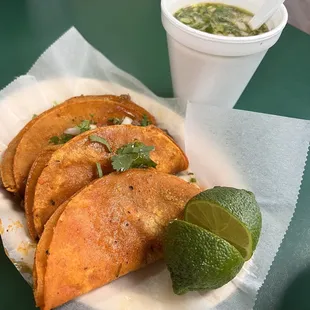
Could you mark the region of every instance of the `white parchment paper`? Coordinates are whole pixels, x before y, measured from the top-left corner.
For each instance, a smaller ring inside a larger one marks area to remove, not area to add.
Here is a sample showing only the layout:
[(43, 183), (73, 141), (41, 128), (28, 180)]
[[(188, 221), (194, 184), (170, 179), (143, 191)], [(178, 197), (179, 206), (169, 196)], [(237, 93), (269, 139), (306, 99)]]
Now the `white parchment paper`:
[[(253, 191), (261, 208), (263, 220), (262, 234), (254, 256), (244, 268), (246, 272), (243, 279), (238, 283), (238, 294), (234, 294), (222, 303), (220, 309), (251, 309), (254, 305), (253, 301), (269, 270), (293, 215), (300, 188), (295, 184), (300, 184), (307, 155), (310, 135), (310, 129), (308, 121), (237, 110), (226, 110), (189, 103), (187, 111), (185, 131), (186, 149), (197, 177), (203, 185), (210, 187), (221, 185), (241, 187)], [(197, 137), (201, 137), (202, 132), (206, 143), (201, 144)], [(200, 144), (200, 149), (195, 148), (196, 144)], [(236, 178), (235, 172), (239, 172)], [(217, 154), (221, 154), (219, 158)]]
[[(61, 102), (73, 96), (91, 94), (129, 94), (135, 102), (150, 111), (157, 119), (160, 126), (166, 128), (186, 151), (190, 161), (191, 168), (204, 186), (225, 185), (249, 189), (255, 193), (262, 209), (263, 217), (263, 229), (261, 238), (253, 259), (249, 261), (235, 279), (220, 289), (209, 292), (194, 292), (181, 296), (174, 295), (171, 286), (170, 276), (163, 262), (159, 262), (140, 271), (132, 273), (72, 301), (59, 308), (68, 309), (102, 309), (106, 310), (135, 309), (163, 310), (168, 309), (192, 309), (199, 310), (212, 309), (247, 310), (253, 307), (258, 289), (262, 285), (290, 222), (296, 205), (308, 148), (310, 133), (309, 122), (305, 121), (234, 110), (219, 109), (215, 107), (205, 106), (190, 103), (185, 114), (185, 104), (175, 100), (168, 100), (157, 97), (136, 79), (119, 69), (96, 50), (72, 27), (42, 55), (27, 74), (18, 78), (0, 92), (0, 148), (1, 154), (11, 140), (33, 115), (50, 108), (54, 102)], [(7, 254), (26, 280), (31, 284), (31, 272), (35, 247), (28, 236), (24, 215), (15, 200), (2, 189), (0, 193), (0, 233)]]

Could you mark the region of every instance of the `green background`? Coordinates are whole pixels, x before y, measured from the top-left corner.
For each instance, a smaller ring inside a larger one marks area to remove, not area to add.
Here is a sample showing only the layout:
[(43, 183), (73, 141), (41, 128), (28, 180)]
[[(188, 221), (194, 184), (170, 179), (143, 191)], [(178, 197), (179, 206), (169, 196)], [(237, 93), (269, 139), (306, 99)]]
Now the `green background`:
[[(33, 63), (47, 47), (73, 24), (87, 40), (118, 66), (136, 77), (159, 96), (172, 97), (172, 91), (165, 34), (161, 25), (159, 0), (87, 0), (66, 1), (62, 0), (42, 0), (12, 1), (6, 0), (0, 2), (0, 88), (4, 87), (16, 77), (27, 72)], [(270, 50), (236, 106), (241, 109), (306, 119), (310, 119), (310, 37), (288, 25), (276, 46)], [(310, 165), (305, 172), (303, 185), (294, 218), (263, 286), (259, 292), (255, 308), (263, 310), (274, 309), (285, 309), (289, 310), (310, 309), (309, 299), (310, 277), (310, 211), (309, 207), (310, 195)], [(22, 278), (0, 248), (0, 309), (7, 310), (24, 309), (22, 310), (35, 309), (31, 289)]]

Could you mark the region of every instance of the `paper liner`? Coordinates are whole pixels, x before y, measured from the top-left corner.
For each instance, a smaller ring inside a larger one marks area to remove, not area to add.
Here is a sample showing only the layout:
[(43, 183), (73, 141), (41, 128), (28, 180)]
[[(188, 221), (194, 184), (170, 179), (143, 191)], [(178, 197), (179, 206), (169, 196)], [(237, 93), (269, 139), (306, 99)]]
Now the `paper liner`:
[[(179, 297), (173, 294), (170, 277), (163, 261), (159, 262), (142, 270), (132, 273), (70, 302), (59, 308), (66, 309), (162, 309), (193, 309), (197, 310), (214, 309), (249, 309), (253, 307), (257, 292), (264, 280), (287, 229), (295, 208), (306, 158), (309, 139), (309, 122), (242, 111), (222, 110), (218, 108), (189, 104), (185, 118), (186, 104), (175, 99), (158, 98), (140, 82), (114, 65), (92, 46), (72, 27), (40, 56), (27, 75), (19, 77), (0, 92), (0, 151), (2, 155), (7, 145), (18, 132), (33, 116), (51, 107), (55, 101), (61, 102), (73, 96), (104, 94), (129, 94), (135, 102), (150, 111), (157, 119), (160, 127), (167, 129), (187, 152), (191, 166), (201, 184), (205, 186), (224, 185), (250, 189), (255, 193), (262, 209), (263, 217), (263, 228), (262, 235), (253, 259), (246, 263), (239, 275), (232, 281), (220, 289), (208, 292), (193, 292)], [(35, 247), (28, 236), (24, 215), (16, 200), (2, 189), (0, 193), (0, 233), (7, 254), (25, 279), (31, 284), (31, 272)]]

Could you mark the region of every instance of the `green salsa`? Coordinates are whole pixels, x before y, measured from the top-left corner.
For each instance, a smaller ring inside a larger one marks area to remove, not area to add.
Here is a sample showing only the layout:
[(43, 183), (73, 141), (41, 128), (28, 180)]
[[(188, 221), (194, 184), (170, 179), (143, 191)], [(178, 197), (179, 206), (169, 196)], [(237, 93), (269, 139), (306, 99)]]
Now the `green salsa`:
[(226, 36), (241, 37), (258, 35), (269, 31), (267, 25), (265, 24), (256, 30), (252, 30), (249, 24), (249, 22), (253, 16), (253, 14), (241, 8), (229, 5), (217, 3), (200, 3), (179, 9), (174, 15), (179, 21), (192, 28), (212, 34)]

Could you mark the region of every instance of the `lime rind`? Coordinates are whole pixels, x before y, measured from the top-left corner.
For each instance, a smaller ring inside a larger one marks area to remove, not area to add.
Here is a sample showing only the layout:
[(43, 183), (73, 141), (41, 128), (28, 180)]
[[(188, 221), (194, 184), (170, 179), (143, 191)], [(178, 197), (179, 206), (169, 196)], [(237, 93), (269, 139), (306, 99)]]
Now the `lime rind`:
[(239, 251), (228, 242), (212, 233), (196, 225), (184, 221), (176, 220), (168, 225), (164, 240), (164, 255), (167, 266), (170, 273), (173, 285), (173, 289), (176, 294), (180, 295), (190, 291), (206, 289), (215, 289), (224, 285), (233, 279), (241, 269), (244, 263), (244, 260)]

